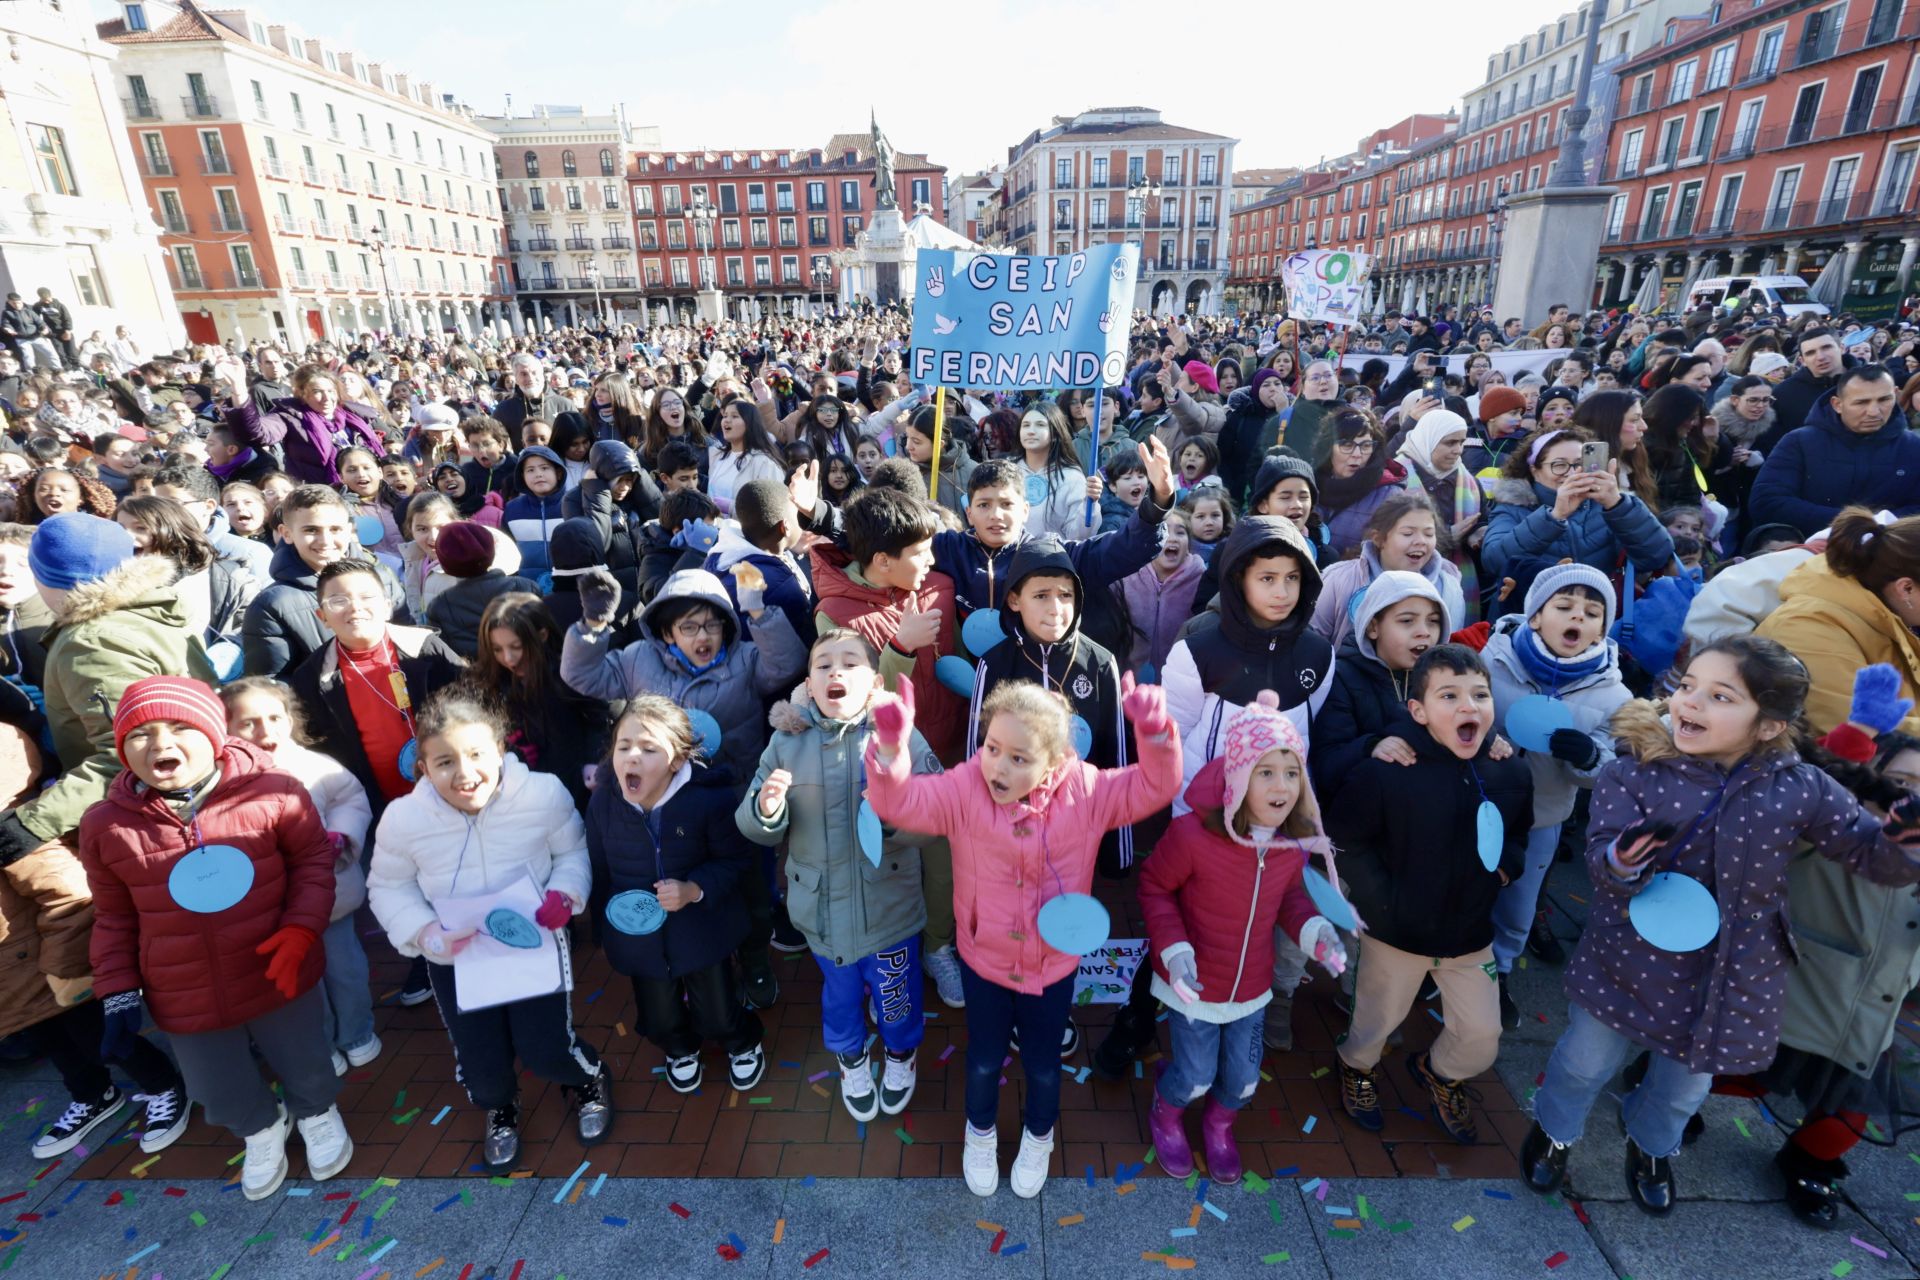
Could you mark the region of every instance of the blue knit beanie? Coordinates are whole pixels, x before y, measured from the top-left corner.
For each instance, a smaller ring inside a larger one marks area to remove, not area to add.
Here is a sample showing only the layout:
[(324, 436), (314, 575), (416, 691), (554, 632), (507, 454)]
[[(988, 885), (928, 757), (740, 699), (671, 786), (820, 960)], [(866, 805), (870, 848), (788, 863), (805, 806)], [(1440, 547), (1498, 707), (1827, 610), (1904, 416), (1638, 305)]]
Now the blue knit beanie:
[(65, 591), (100, 579), (137, 553), (132, 536), (116, 522), (78, 511), (51, 516), (37, 526), (28, 549), (29, 566), (37, 583)]

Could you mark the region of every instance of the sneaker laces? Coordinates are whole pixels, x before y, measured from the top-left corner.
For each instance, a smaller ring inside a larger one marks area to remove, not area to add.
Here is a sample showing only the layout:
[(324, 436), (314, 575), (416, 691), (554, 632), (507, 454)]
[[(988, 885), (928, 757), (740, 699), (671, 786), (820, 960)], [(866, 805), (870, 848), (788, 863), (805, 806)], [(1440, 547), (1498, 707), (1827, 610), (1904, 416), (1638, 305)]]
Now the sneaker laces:
[(888, 1054), (885, 1061), (884, 1086), (890, 1090), (903, 1089), (915, 1081), (917, 1073), (915, 1059), (911, 1056), (904, 1058), (896, 1058)]
[(517, 1110), (511, 1106), (493, 1109), (489, 1114), (489, 1131), (517, 1128)]
[(1449, 1119), (1460, 1125), (1470, 1124), (1472, 1116), (1471, 1105), (1481, 1101), (1479, 1093), (1464, 1082), (1442, 1080), (1436, 1073), (1430, 1076), (1432, 1083), (1431, 1093)]
[(87, 1103), (76, 1100), (72, 1100), (53, 1127), (54, 1131), (69, 1131), (80, 1127), (93, 1117), (100, 1104), (96, 1103)]
[(851, 1061), (843, 1056), (838, 1059), (842, 1075), (843, 1086), (853, 1086), (846, 1090), (854, 1096), (863, 1096), (872, 1091), (872, 1077), (870, 1060), (864, 1053), (859, 1059)]
[(1342, 1074), (1342, 1083), (1348, 1105), (1354, 1110), (1369, 1111), (1379, 1110), (1375, 1073), (1354, 1068), (1347, 1068)]
[(179, 1107), (179, 1092), (177, 1088), (171, 1088), (157, 1094), (135, 1094), (135, 1100), (145, 1102), (146, 1127), (162, 1129), (170, 1127), (178, 1117)]
[(731, 1068), (737, 1072), (745, 1072), (753, 1068), (760, 1062), (763, 1050), (757, 1046), (755, 1048), (735, 1054), (729, 1056)]

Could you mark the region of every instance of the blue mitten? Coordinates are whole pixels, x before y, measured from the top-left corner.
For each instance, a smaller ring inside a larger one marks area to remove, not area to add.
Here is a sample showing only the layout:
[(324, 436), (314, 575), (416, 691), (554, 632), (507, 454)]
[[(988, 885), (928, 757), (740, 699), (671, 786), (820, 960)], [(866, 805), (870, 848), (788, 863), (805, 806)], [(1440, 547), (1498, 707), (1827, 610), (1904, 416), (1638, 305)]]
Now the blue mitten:
[(1897, 729), (1916, 704), (1914, 700), (1898, 698), (1902, 678), (1893, 666), (1882, 663), (1863, 667), (1856, 674), (1848, 721), (1883, 734)]
[(685, 522), (682, 527), (670, 540), (671, 546), (705, 552), (711, 550), (718, 540), (719, 532), (716, 527), (701, 519), (695, 518)]

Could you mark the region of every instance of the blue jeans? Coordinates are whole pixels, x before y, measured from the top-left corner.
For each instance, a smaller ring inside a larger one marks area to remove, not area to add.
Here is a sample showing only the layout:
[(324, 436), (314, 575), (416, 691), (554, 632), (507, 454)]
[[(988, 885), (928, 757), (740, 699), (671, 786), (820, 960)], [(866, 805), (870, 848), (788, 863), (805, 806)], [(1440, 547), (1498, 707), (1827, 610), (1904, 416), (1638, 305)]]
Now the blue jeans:
[(333, 1047), (342, 1051), (366, 1044), (375, 1034), (369, 962), (355, 927), (355, 915), (351, 914), (329, 926), (322, 935), (326, 964), (322, 983), (326, 1024)]
[(1257, 1087), (1263, 1050), (1262, 1037), (1266, 1006), (1228, 1023), (1212, 1023), (1187, 1017), (1176, 1008), (1169, 1010), (1172, 1052), (1168, 1066), (1156, 1085), (1160, 1098), (1173, 1107), (1183, 1108), (1211, 1088), (1213, 1099), (1230, 1111), (1245, 1107)]
[(887, 1050), (898, 1057), (906, 1057), (923, 1042), (921, 939), (918, 934), (889, 948), (844, 966), (816, 953), (814, 957), (823, 975), (822, 996), (823, 1043), (837, 1055), (856, 1056), (862, 1053), (866, 1038), (865, 997), (870, 989), (879, 1018), (879, 1034)]
[(961, 967), (968, 1037), (967, 1058), (966, 1111), (969, 1124), (977, 1131), (990, 1131), (996, 1124), (1000, 1075), (1013, 1028), (1018, 1025), (1027, 1090), (1024, 1125), (1036, 1137), (1045, 1137), (1053, 1131), (1059, 1112), (1061, 1063), (1059, 1046), (1070, 1014), (1074, 975), (1070, 973), (1036, 995), (1014, 991), (977, 975), (962, 957)]
[(1530, 831), (1525, 848), (1525, 868), (1520, 878), (1503, 888), (1497, 897), (1493, 912), (1494, 938), (1492, 946), (1498, 973), (1510, 973), (1516, 957), (1523, 951), (1535, 917), (1541, 888), (1553, 862), (1562, 825), (1557, 823)]
[[(1571, 1008), (1570, 1025), (1552, 1052), (1543, 1083), (1534, 1096), (1534, 1116), (1546, 1134), (1556, 1142), (1567, 1145), (1580, 1140), (1588, 1114), (1605, 1087), (1630, 1054), (1639, 1046), (1576, 1005)], [(1711, 1090), (1712, 1074), (1696, 1074), (1655, 1050), (1644, 1080), (1623, 1098), (1622, 1111), (1628, 1136), (1649, 1156), (1670, 1157), (1681, 1148), (1684, 1127)]]

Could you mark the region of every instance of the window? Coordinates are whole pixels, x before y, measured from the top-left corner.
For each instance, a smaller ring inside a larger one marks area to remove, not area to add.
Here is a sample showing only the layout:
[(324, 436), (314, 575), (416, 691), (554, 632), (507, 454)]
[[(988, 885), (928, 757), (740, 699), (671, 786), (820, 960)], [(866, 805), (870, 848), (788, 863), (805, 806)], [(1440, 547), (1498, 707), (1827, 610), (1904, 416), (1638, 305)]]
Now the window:
[(1884, 71), (1883, 66), (1873, 66), (1860, 71), (1856, 76), (1842, 128), (1843, 135), (1861, 132), (1871, 127), (1876, 102)]
[(1766, 230), (1778, 230), (1787, 226), (1791, 218), (1792, 208), (1797, 195), (1801, 174), (1800, 168), (1796, 167), (1782, 170), (1776, 175), (1773, 192), (1766, 215)]
[(1645, 133), (1644, 129), (1636, 129), (1627, 133), (1623, 142), (1621, 157), (1616, 174), (1616, 178), (1625, 178), (1637, 175), (1640, 170)]
[(1667, 100), (1669, 104), (1681, 102), (1692, 96), (1698, 67), (1698, 59), (1691, 59), (1676, 66), (1672, 74)]
[(808, 244), (817, 246), (830, 244), (829, 221), (826, 217), (809, 217), (808, 222)]
[(1097, 187), (1103, 187), (1107, 186), (1109, 158), (1105, 156), (1093, 157), (1091, 164), (1091, 174), (1090, 185)]
[(781, 183), (776, 185), (775, 192), (775, 205), (776, 211), (785, 213), (794, 211), (794, 192), (792, 183)]
[(80, 194), (75, 180), (62, 129), (58, 127), (28, 123), (27, 136), (46, 191), (51, 194), (74, 196)]
[(851, 246), (863, 228), (863, 220), (857, 216), (847, 216), (842, 219), (842, 231), (843, 239), (846, 244)]
[(181, 287), (192, 290), (204, 289), (205, 285), (197, 259), (196, 250), (191, 246), (182, 245), (172, 248), (177, 273)]
[(739, 248), (741, 244), (739, 221), (732, 219), (721, 222), (721, 243), (728, 248)]
[(82, 246), (70, 246), (68, 250), (68, 262), (76, 293), (83, 305), (92, 306), (110, 305), (104, 278), (100, 270), (96, 252), (93, 246)]
[(1733, 62), (1737, 49), (1737, 42), (1732, 42), (1715, 49), (1710, 56), (1704, 86), (1706, 92), (1726, 87), (1730, 82)]
[(639, 248), (644, 249), (656, 249), (658, 245), (656, 224), (649, 222), (642, 222), (639, 227)]
[(808, 182), (806, 199), (808, 211), (823, 211), (827, 209), (827, 188), (825, 182)]
[(855, 180), (842, 180), (840, 184), (840, 204), (843, 210), (860, 208), (860, 183)]
[(1682, 130), (1684, 125), (1684, 119), (1674, 118), (1662, 123), (1657, 158), (1657, 164), (1664, 168), (1670, 168), (1678, 161)]
[(1756, 81), (1774, 76), (1778, 70), (1784, 38), (1784, 28), (1775, 28), (1762, 34), (1756, 47), (1754, 64), (1751, 79)]
[(1765, 103), (1765, 99), (1755, 99), (1743, 104), (1737, 125), (1725, 159), (1739, 158), (1751, 154), (1755, 147), (1761, 119)]
[(605, 182), (602, 186), (602, 205), (605, 210), (616, 211), (620, 208), (617, 185)]
[(662, 204), (661, 209), (664, 214), (671, 216), (680, 214), (682, 208), (680, 187), (676, 186), (667, 186), (662, 188)]
[(749, 184), (747, 195), (749, 213), (765, 213), (767, 210), (764, 184)]
[(1836, 49), (1845, 14), (1845, 5), (1837, 5), (1826, 9), (1816, 10), (1808, 15), (1802, 29), (1801, 39), (1797, 47), (1795, 65), (1800, 66), (1831, 56)]
[(645, 216), (651, 215), (654, 211), (652, 188), (647, 186), (635, 186), (632, 190), (635, 213)]
[(1826, 184), (1822, 199), (1819, 217), (1821, 222), (1833, 222), (1845, 217), (1848, 205), (1852, 197), (1859, 170), (1859, 157), (1845, 157), (1832, 162), (1829, 166)]
[(666, 224), (668, 249), (685, 249), (687, 245), (686, 227), (683, 222), (674, 221)]
[(725, 259), (726, 283), (730, 286), (740, 286), (744, 284), (743, 267), (742, 259), (735, 257)]
[(1723, 179), (1715, 208), (1713, 231), (1721, 233), (1732, 232), (1744, 183), (1744, 175), (1733, 175)]
[(600, 173), (604, 176), (614, 176), (617, 171), (615, 167), (614, 153), (611, 149), (603, 148), (599, 153)]
[(149, 29), (148, 23), (144, 9), (144, 4), (138, 3), (129, 3), (124, 6), (124, 11), (127, 30), (131, 32), (143, 32)]
[(539, 161), (536, 151), (529, 149), (524, 153), (523, 160), (525, 176), (529, 178), (536, 178), (540, 177), (539, 166)]
[(1710, 158), (1716, 141), (1721, 109), (1717, 106), (1703, 109), (1697, 118), (1692, 152), (1691, 157), (1698, 160), (1706, 160)]
[(1793, 115), (1788, 128), (1787, 139), (1788, 146), (1809, 142), (1815, 129), (1823, 93), (1823, 84), (1816, 83), (1804, 86), (1796, 97)]
[(1212, 154), (1204, 154), (1199, 157), (1198, 166), (1198, 182), (1203, 185), (1211, 185), (1217, 181), (1217, 157)]
[(1056, 157), (1055, 164), (1054, 186), (1059, 187), (1072, 187), (1073, 169), (1072, 158), (1067, 156)]
[(1650, 192), (1642, 224), (1641, 239), (1652, 239), (1661, 237), (1664, 233), (1663, 229), (1671, 192), (1669, 188), (1661, 187)]
[(562, 176), (571, 177), (577, 176), (577, 167), (575, 154), (570, 148), (562, 151)]
[(923, 205), (931, 209), (930, 188), (930, 180), (925, 178), (916, 178), (911, 181), (910, 191), (912, 204), (916, 210)]
[[(230, 247), (234, 269), (236, 287), (249, 288), (258, 288), (261, 284), (250, 246), (245, 244), (235, 244)], [(294, 252), (297, 270), (299, 259), (297, 248)]]
[(1675, 207), (1672, 231), (1673, 236), (1691, 235), (1698, 212), (1703, 183), (1695, 181), (1681, 186), (1678, 202)]

